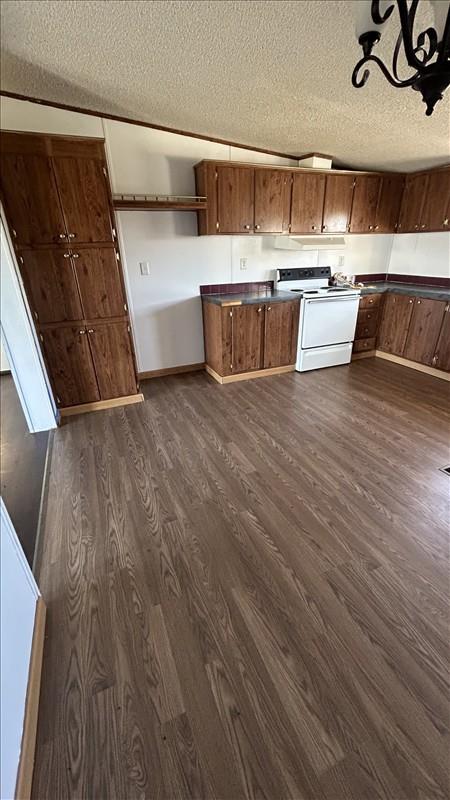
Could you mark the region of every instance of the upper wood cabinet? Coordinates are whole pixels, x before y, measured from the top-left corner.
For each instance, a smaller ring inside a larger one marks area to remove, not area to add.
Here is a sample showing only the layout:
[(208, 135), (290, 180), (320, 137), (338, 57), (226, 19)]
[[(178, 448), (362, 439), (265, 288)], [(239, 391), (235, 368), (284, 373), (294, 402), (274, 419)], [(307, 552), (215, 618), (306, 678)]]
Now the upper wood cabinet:
[(413, 310), (414, 298), (409, 296), (392, 293), (387, 293), (384, 301), (382, 317), (378, 335), (377, 348), (386, 352), (400, 356), (403, 355), (411, 318)]
[(326, 177), (325, 199), (324, 205), (322, 231), (325, 233), (342, 233), (347, 232), (348, 228), (352, 204), (354, 177), (351, 175), (337, 175), (333, 174)]
[(41, 324), (74, 320), (81, 320), (83, 315), (76, 278), (69, 252), (64, 249), (42, 249), (38, 250), (23, 251), (19, 258), (19, 265), (31, 310), (36, 321)]
[(420, 230), (421, 221), (428, 184), (429, 178), (428, 172), (427, 174), (409, 175), (406, 177), (404, 190), (398, 226), (398, 230), (402, 232), (414, 232)]
[(446, 231), (450, 230), (449, 222), (450, 212), (450, 167), (449, 169), (436, 171), (429, 174), (427, 188), (420, 221), (420, 230), (425, 231)]
[(26, 135), (22, 137), (15, 134), (4, 133), (0, 136), (1, 158), (1, 181), (2, 197), (15, 243), (27, 246), (59, 243), (67, 240), (65, 223), (52, 166), (44, 141), (39, 137)]
[(68, 239), (71, 244), (112, 242), (113, 238), (108, 195), (103, 163), (98, 159), (92, 159), (85, 157), (67, 157), (63, 158), (54, 158), (53, 163), (59, 192), (66, 222)]
[(246, 168), (217, 166), (217, 204), (218, 222), (217, 233), (236, 234), (249, 234), (254, 232), (254, 170)]
[(266, 304), (265, 311), (264, 352), (263, 364), (264, 368), (271, 368), (290, 365), (295, 363), (297, 350), (299, 317), (299, 303), (295, 301), (287, 301), (273, 304)]
[(388, 233), (395, 232), (397, 229), (404, 184), (405, 180), (403, 175), (388, 175), (386, 174), (382, 176), (375, 221), (375, 231), (382, 233)]
[(413, 309), (403, 356), (408, 359), (427, 365), (432, 365), (439, 335), (445, 314), (446, 302), (422, 298), (416, 298), (413, 305)]
[(123, 316), (127, 309), (119, 264), (117, 257), (117, 252), (114, 247), (86, 247), (70, 251), (80, 292), (84, 318), (92, 319)]
[(254, 208), (254, 229), (256, 233), (283, 233), (289, 230), (290, 199), (291, 191), (291, 173), (281, 170), (255, 169), (254, 174), (255, 203)]
[(297, 233), (301, 234), (312, 233), (320, 233), (322, 228), (322, 223), (325, 189), (326, 175), (322, 173), (315, 174), (310, 172), (297, 172), (293, 174), (291, 209), (291, 233)]
[(382, 181), (381, 176), (356, 176), (354, 185), (353, 200), (349, 232), (356, 233), (365, 233), (375, 231), (377, 227), (376, 221), (378, 204)]

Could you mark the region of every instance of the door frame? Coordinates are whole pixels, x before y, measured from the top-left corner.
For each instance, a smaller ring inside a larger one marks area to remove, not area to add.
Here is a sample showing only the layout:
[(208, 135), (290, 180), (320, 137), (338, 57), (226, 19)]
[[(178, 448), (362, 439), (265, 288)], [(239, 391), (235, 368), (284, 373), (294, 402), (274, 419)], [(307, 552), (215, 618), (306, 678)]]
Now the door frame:
[(32, 319), (2, 206), (0, 206), (1, 287), (1, 336), (23, 412), (29, 429), (32, 433), (56, 428), (59, 421), (59, 411), (56, 406)]

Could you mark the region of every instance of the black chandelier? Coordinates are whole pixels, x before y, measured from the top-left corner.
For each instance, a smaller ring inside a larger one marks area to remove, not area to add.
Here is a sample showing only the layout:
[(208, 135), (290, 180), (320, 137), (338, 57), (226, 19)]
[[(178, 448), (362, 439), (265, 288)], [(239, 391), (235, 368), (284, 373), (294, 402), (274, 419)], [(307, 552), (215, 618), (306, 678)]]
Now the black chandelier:
[[(426, 116), (431, 115), (438, 100), (442, 99), (443, 93), (450, 84), (450, 3), (440, 0), (432, 0), (435, 20), (435, 28), (429, 27), (415, 37), (414, 30), (415, 18), (419, 0), (412, 0), (409, 5), (407, 0), (396, 0), (385, 9), (383, 14), (380, 9), (380, 0), (372, 0), (370, 10), (371, 21), (367, 13), (367, 19), (360, 28), (359, 43), (362, 47), (363, 56), (355, 66), (352, 76), (353, 87), (360, 88), (366, 84), (370, 73), (366, 67), (361, 74), (363, 67), (371, 62), (376, 63), (390, 84), (397, 88), (411, 87), (421, 93), (426, 106)], [(380, 29), (393, 13), (396, 6), (399, 14), (401, 29), (394, 49), (391, 74), (381, 59), (371, 53), (381, 37)], [(398, 72), (398, 59), (402, 44), (407, 63), (414, 73), (405, 79), (400, 78)]]

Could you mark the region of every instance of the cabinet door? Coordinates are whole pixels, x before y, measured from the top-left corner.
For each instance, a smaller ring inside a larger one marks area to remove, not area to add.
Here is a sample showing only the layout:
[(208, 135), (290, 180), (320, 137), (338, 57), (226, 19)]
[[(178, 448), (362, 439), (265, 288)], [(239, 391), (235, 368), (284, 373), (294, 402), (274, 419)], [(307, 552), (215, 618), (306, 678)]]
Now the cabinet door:
[(376, 215), (381, 185), (381, 177), (377, 176), (356, 176), (355, 181), (350, 226), (349, 230), (353, 233), (367, 233), (375, 230), (376, 226)]
[(292, 365), (296, 360), (298, 337), (299, 311), (299, 303), (295, 301), (286, 301), (267, 305), (265, 316), (264, 349), (264, 368)]
[(250, 234), (254, 232), (254, 170), (249, 168), (242, 168), (217, 166), (218, 179), (217, 197), (218, 203), (218, 233)]
[(428, 174), (406, 176), (398, 227), (397, 230), (403, 232), (412, 232), (420, 230), (421, 219), (429, 178)]
[(5, 152), (1, 156), (1, 182), (8, 220), (14, 240), (21, 245), (30, 246), (55, 243), (67, 240), (65, 225), (50, 159), (44, 155)]
[(280, 233), (287, 232), (289, 228), (291, 173), (286, 171), (255, 168), (255, 194), (254, 231), (260, 233)]
[(137, 387), (130, 335), (127, 322), (117, 322), (113, 323), (97, 323), (88, 328), (88, 335), (98, 383), (101, 399), (106, 399), (135, 394), (137, 391)]
[(326, 179), (326, 183), (324, 209), (322, 231), (328, 233), (347, 233), (352, 203), (353, 189), (353, 184), (354, 180), (353, 176), (343, 175), (328, 175)]
[(119, 262), (116, 257), (116, 252), (114, 248), (98, 248), (81, 248), (73, 253), (73, 257), (85, 319), (92, 319), (123, 316), (126, 311), (124, 294), (121, 279)]
[(430, 231), (449, 230), (450, 190), (450, 169), (434, 172), (429, 174), (428, 185), (421, 217), (420, 230)]
[(388, 233), (396, 231), (399, 219), (404, 183), (404, 176), (400, 175), (390, 176), (386, 175), (381, 178), (381, 186), (376, 215), (376, 221), (375, 230)]
[(450, 372), (450, 304), (447, 303), (445, 310), (441, 328), (438, 339), (434, 356), (432, 360), (432, 366)]
[(294, 173), (293, 177), (291, 211), (291, 233), (319, 233), (322, 229), (322, 221), (324, 201), (326, 176), (324, 174), (298, 173)]
[(66, 222), (70, 244), (113, 242), (107, 179), (103, 171), (104, 165), (100, 159), (84, 157), (54, 157), (53, 162), (57, 183)]
[(59, 249), (44, 249), (31, 251), (23, 251), (19, 259), (19, 265), (30, 307), (36, 320), (40, 323), (60, 322), (78, 320), (82, 319), (83, 315), (75, 276), (69, 252)]
[(98, 387), (87, 336), (84, 328), (73, 326), (61, 326), (43, 330), (41, 334), (44, 352), (51, 382), (56, 396), (56, 400), (60, 408), (95, 401), (100, 399)]
[(264, 321), (264, 305), (246, 305), (232, 308), (232, 357), (231, 361), (233, 374), (260, 369), (262, 365), (262, 352)]
[(405, 295), (401, 295), (392, 293), (387, 293), (385, 298), (382, 318), (379, 331), (377, 347), (381, 350), (400, 356), (403, 355), (412, 313), (413, 309), (414, 299)]
[(437, 342), (443, 321), (446, 305), (445, 301), (441, 301), (421, 298), (416, 298), (413, 306), (413, 310), (406, 343), (403, 355), (408, 359), (422, 363), (422, 364), (431, 365), (436, 349)]

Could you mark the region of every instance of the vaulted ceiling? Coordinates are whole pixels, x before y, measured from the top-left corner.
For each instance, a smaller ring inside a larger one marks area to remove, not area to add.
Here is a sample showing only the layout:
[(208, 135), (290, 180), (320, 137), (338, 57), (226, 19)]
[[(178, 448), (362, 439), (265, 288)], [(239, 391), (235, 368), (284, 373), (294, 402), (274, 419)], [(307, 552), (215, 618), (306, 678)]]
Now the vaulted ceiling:
[[(412, 170), (449, 162), (449, 96), (439, 104), (431, 118), (425, 117), (421, 96), (410, 89), (392, 89), (374, 65), (367, 85), (358, 91), (351, 86), (351, 72), (361, 53), (354, 34), (355, 0), (155, 0), (151, 1), (117, 0), (2, 0), (2, 89), (209, 135), (259, 147), (296, 154), (314, 151), (334, 155), (334, 163), (355, 167)], [(398, 17), (395, 13), (378, 48), (389, 62), (396, 34)], [(422, 0), (418, 22), (432, 22), (429, 0)]]

